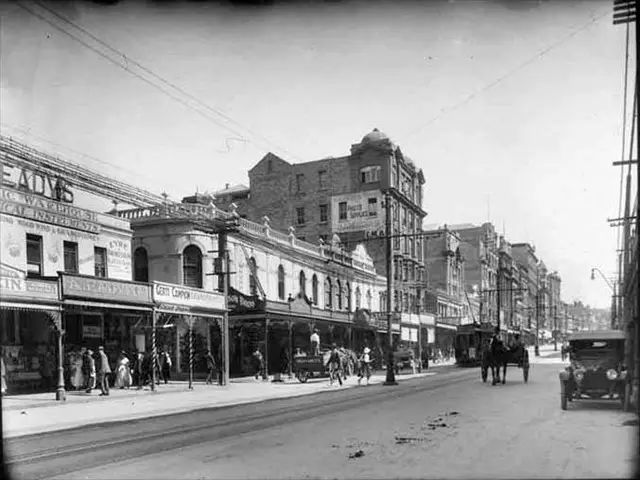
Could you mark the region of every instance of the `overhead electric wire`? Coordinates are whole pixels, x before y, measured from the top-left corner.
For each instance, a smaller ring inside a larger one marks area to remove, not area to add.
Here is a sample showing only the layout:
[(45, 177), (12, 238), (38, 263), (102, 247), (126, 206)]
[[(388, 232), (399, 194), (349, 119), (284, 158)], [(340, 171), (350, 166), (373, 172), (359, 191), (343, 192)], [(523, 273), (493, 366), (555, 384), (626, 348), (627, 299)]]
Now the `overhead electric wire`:
[(462, 100), (447, 107), (442, 108), (439, 113), (418, 128), (408, 133), (405, 138), (410, 137), (420, 132), (429, 125), (440, 119), (444, 115), (463, 106), (471, 101), (481, 94), (501, 83), (506, 79), (561, 45), (609, 14), (610, 9), (609, 8), (600, 15), (592, 18), (588, 21), (559, 40), (541, 50), (524, 62), (508, 72), (482, 87), (478, 90), (470, 94)]
[[(207, 105), (179, 87), (163, 78), (93, 35), (85, 29), (76, 25), (70, 20), (38, 2), (36, 4), (90, 37), (94, 40), (119, 56), (124, 60), (125, 64), (111, 57), (86, 41), (70, 32), (52, 20), (28, 7), (18, 0), (13, 0), (18, 6), (32, 15), (47, 23), (108, 61), (155, 88), (166, 95), (202, 116), (204, 118), (239, 137), (244, 141), (248, 141), (254, 145), (264, 147), (268, 145), (299, 160), (302, 160), (285, 149), (277, 145), (240, 124), (227, 115)], [(200, 106), (198, 108), (136, 72), (131, 69), (129, 64), (132, 64), (154, 78), (178, 92)], [(241, 128), (255, 137), (263, 138), (262, 142), (249, 138), (237, 129), (232, 128), (202, 110), (203, 108), (210, 111)]]

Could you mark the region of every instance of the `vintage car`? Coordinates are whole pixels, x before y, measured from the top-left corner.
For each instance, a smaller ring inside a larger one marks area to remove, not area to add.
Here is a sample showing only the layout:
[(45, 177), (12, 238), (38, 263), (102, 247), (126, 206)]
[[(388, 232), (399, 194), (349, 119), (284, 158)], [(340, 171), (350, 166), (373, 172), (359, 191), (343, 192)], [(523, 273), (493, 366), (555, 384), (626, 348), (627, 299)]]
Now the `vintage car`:
[(570, 364), (566, 369), (560, 372), (561, 409), (566, 410), (568, 403), (574, 400), (590, 399), (595, 400), (613, 400), (620, 401), (624, 408), (628, 389), (627, 372), (624, 362), (624, 351), (625, 335), (623, 331), (609, 330), (599, 331), (579, 332), (570, 335), (568, 349)]

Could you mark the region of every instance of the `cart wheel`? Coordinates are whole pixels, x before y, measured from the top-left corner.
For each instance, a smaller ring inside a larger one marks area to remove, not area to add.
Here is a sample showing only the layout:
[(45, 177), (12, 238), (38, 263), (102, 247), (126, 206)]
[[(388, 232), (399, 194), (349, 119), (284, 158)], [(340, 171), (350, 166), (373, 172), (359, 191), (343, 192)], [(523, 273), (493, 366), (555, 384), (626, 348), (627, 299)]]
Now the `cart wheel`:
[(298, 380), (302, 383), (306, 383), (309, 377), (308, 373), (306, 370), (302, 370), (302, 371), (297, 372), (296, 376)]
[(529, 372), (529, 367), (527, 366), (525, 367), (523, 367), (523, 374), (524, 382), (526, 383), (528, 382)]
[(563, 410), (567, 410), (567, 397), (565, 394), (561, 394), (561, 409)]
[(483, 383), (487, 381), (488, 373), (488, 368), (484, 367), (481, 367), (481, 375)]

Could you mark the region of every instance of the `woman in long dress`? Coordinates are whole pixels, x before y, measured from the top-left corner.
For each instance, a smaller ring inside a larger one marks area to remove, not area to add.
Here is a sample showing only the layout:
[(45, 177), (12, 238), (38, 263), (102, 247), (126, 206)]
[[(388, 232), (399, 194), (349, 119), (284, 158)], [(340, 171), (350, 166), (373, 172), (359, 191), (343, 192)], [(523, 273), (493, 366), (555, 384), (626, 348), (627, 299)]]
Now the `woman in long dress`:
[(116, 374), (115, 387), (121, 389), (130, 387), (132, 383), (132, 380), (130, 368), (130, 362), (124, 351), (119, 355), (117, 370)]
[(74, 352), (71, 361), (71, 382), (73, 386), (76, 390), (84, 388), (86, 383), (85, 376), (83, 372), (83, 357), (82, 352)]

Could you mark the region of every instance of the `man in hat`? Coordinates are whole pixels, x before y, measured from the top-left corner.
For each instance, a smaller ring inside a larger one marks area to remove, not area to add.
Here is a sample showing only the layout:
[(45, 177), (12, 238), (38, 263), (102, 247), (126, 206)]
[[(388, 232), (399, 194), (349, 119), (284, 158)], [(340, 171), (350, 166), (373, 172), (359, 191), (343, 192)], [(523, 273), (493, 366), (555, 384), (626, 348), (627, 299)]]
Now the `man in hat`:
[(109, 395), (109, 374), (111, 374), (111, 369), (109, 363), (108, 357), (104, 351), (104, 347), (100, 345), (98, 354), (99, 358), (99, 367), (98, 372), (101, 391), (101, 395), (105, 396)]
[(96, 366), (95, 361), (93, 357), (93, 351), (90, 349), (86, 349), (84, 353), (83, 364), (83, 372), (86, 376), (85, 375), (86, 389), (86, 393), (91, 393), (92, 389), (96, 387)]

